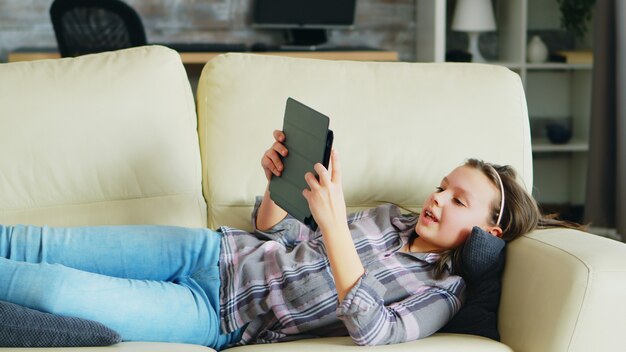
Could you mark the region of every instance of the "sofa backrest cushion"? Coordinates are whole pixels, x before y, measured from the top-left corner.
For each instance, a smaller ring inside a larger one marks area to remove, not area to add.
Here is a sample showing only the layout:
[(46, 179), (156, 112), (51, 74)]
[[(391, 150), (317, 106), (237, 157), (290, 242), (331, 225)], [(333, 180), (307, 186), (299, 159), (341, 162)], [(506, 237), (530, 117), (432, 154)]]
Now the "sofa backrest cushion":
[(531, 150), (526, 102), (519, 76), (504, 67), (478, 64), (369, 62), (330, 61), (232, 53), (216, 57), (204, 67), (198, 86), (197, 103), (204, 178), (204, 192), (208, 205), (209, 227), (227, 225), (245, 229), (250, 229), (250, 213), (255, 196), (264, 193), (266, 181), (260, 165), (261, 155), (273, 143), (272, 130), (281, 129), (286, 99), (292, 97), (331, 117), (330, 127), (335, 133), (334, 145), (339, 153), (343, 171), (343, 186), (349, 211), (375, 206), (381, 201), (393, 202), (418, 210), (426, 196), (435, 189), (446, 174), (470, 157), (479, 158), (492, 162), (510, 164), (517, 169), (528, 189), (532, 188)]
[(40, 225), (163, 224), (201, 226), (206, 225), (206, 208), (201, 189), (201, 169), (194, 100), (186, 73), (178, 53), (165, 47), (151, 46), (65, 59), (0, 64), (0, 205), (0, 224), (20, 223)]

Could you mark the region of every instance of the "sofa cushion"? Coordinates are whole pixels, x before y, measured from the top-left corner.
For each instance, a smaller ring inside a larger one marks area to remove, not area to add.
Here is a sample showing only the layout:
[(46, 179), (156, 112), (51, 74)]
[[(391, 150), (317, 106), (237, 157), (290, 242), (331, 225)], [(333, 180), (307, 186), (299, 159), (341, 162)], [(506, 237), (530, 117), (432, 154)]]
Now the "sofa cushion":
[(232, 352), (289, 352), (293, 351), (304, 352), (330, 351), (337, 352), (369, 352), (374, 351), (397, 352), (433, 352), (452, 351), (475, 352), (512, 352), (513, 350), (504, 344), (483, 337), (457, 334), (438, 333), (426, 338), (414, 341), (404, 343), (380, 346), (363, 347), (355, 345), (350, 337), (334, 337), (307, 339), (294, 341), (269, 344), (240, 346), (231, 348), (225, 351)]
[(97, 322), (78, 318), (61, 316), (42, 312), (0, 300), (0, 346), (5, 347), (69, 347), (92, 346), (106, 346), (121, 342), (121, 337), (117, 332)]
[(501, 290), (501, 281), (505, 260), (505, 241), (486, 232), (478, 227), (474, 227), (470, 236), (464, 245), (462, 255), (463, 273), (467, 286), (466, 301), (460, 311), (439, 331), (477, 335), (490, 338), (499, 341), (500, 337), (497, 324), (498, 309)]
[(0, 137), (0, 160), (2, 167), (0, 178), (0, 223), (64, 226), (131, 224), (155, 224), (200, 227), (206, 226), (206, 206), (202, 193), (201, 169), (194, 100), (188, 78), (178, 53), (165, 47), (147, 46), (56, 60), (43, 60), (0, 64), (0, 131), (12, 131)]
[[(532, 158), (526, 105), (519, 75), (504, 66), (449, 63), (358, 62), (305, 59), (238, 53), (228, 53), (211, 59), (204, 68), (198, 86), (198, 130), (202, 152), (204, 177), (203, 187), (208, 206), (209, 227), (229, 226), (250, 231), (250, 215), (256, 195), (264, 189), (267, 181), (259, 165), (260, 156), (272, 143), (272, 131), (281, 128), (287, 98), (292, 97), (330, 117), (330, 126), (335, 136), (333, 146), (340, 153), (344, 194), (349, 213), (376, 206), (381, 201), (399, 204), (419, 213), (424, 200), (445, 175), (469, 158), (477, 158), (491, 162), (513, 166), (528, 189), (532, 189)], [(464, 141), (460, 143), (443, 143), (438, 129), (446, 127), (446, 141)]]

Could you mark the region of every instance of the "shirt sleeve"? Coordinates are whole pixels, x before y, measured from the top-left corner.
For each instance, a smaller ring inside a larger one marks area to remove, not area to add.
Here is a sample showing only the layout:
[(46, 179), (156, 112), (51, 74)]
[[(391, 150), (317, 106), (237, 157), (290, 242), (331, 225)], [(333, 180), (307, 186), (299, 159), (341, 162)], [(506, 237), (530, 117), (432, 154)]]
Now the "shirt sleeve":
[(257, 236), (265, 239), (272, 240), (282, 243), (287, 247), (292, 247), (301, 242), (304, 242), (321, 237), (321, 233), (319, 231), (313, 231), (307, 226), (289, 214), (270, 229), (263, 231), (259, 230), (256, 226), (256, 220), (261, 202), (263, 198), (262, 196), (257, 196), (252, 214), (252, 223), (253, 231)]
[[(358, 345), (378, 345), (400, 343), (415, 340), (426, 337), (436, 332), (448, 322), (460, 308), (461, 300), (452, 291), (440, 287), (426, 286), (419, 292), (403, 300), (389, 305), (385, 305), (381, 295), (386, 289), (379, 281), (366, 272), (346, 296), (337, 309), (337, 317), (343, 321), (354, 342)], [(463, 292), (464, 283), (460, 277), (457, 284), (458, 292)]]

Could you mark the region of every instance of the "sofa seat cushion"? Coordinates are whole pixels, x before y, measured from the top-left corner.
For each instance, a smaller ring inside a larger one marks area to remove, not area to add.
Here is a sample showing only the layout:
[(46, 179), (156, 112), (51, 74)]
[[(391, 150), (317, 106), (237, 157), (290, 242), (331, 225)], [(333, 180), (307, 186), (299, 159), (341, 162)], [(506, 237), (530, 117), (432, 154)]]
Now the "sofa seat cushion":
[[(143, 342), (123, 342), (114, 345), (103, 347), (85, 347), (71, 348), (72, 352), (147, 352), (214, 352), (214, 350), (210, 348), (198, 345), (189, 344), (167, 343)], [(0, 348), (0, 352), (43, 352), (64, 351), (68, 351), (71, 349), (63, 348), (45, 348)]]
[[(368, 347), (366, 351), (375, 351), (398, 352), (402, 351), (413, 352), (417, 351), (424, 352), (442, 352), (449, 351), (480, 352), (510, 352), (514, 351), (502, 343), (483, 337), (470, 335), (443, 333), (437, 333), (427, 338), (406, 343), (391, 345), (387, 345)], [(330, 351), (348, 351), (363, 352), (365, 348), (355, 345), (349, 337), (333, 337), (331, 338), (318, 338), (271, 344), (242, 346), (233, 348), (226, 350), (229, 352), (275, 352), (290, 351), (307, 352)]]

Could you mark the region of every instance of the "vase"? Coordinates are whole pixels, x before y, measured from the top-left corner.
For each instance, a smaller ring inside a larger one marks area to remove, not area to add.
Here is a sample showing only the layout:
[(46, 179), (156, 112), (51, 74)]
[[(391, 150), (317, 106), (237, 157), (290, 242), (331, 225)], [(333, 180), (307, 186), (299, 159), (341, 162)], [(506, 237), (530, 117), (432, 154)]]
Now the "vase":
[(534, 35), (531, 39), (528, 45), (527, 50), (527, 58), (529, 62), (534, 63), (541, 63), (546, 61), (548, 57), (548, 49), (546, 45), (538, 35)]
[(556, 123), (549, 123), (546, 127), (548, 139), (555, 144), (563, 144), (568, 142), (572, 138), (572, 133), (571, 129), (566, 126), (562, 124)]

